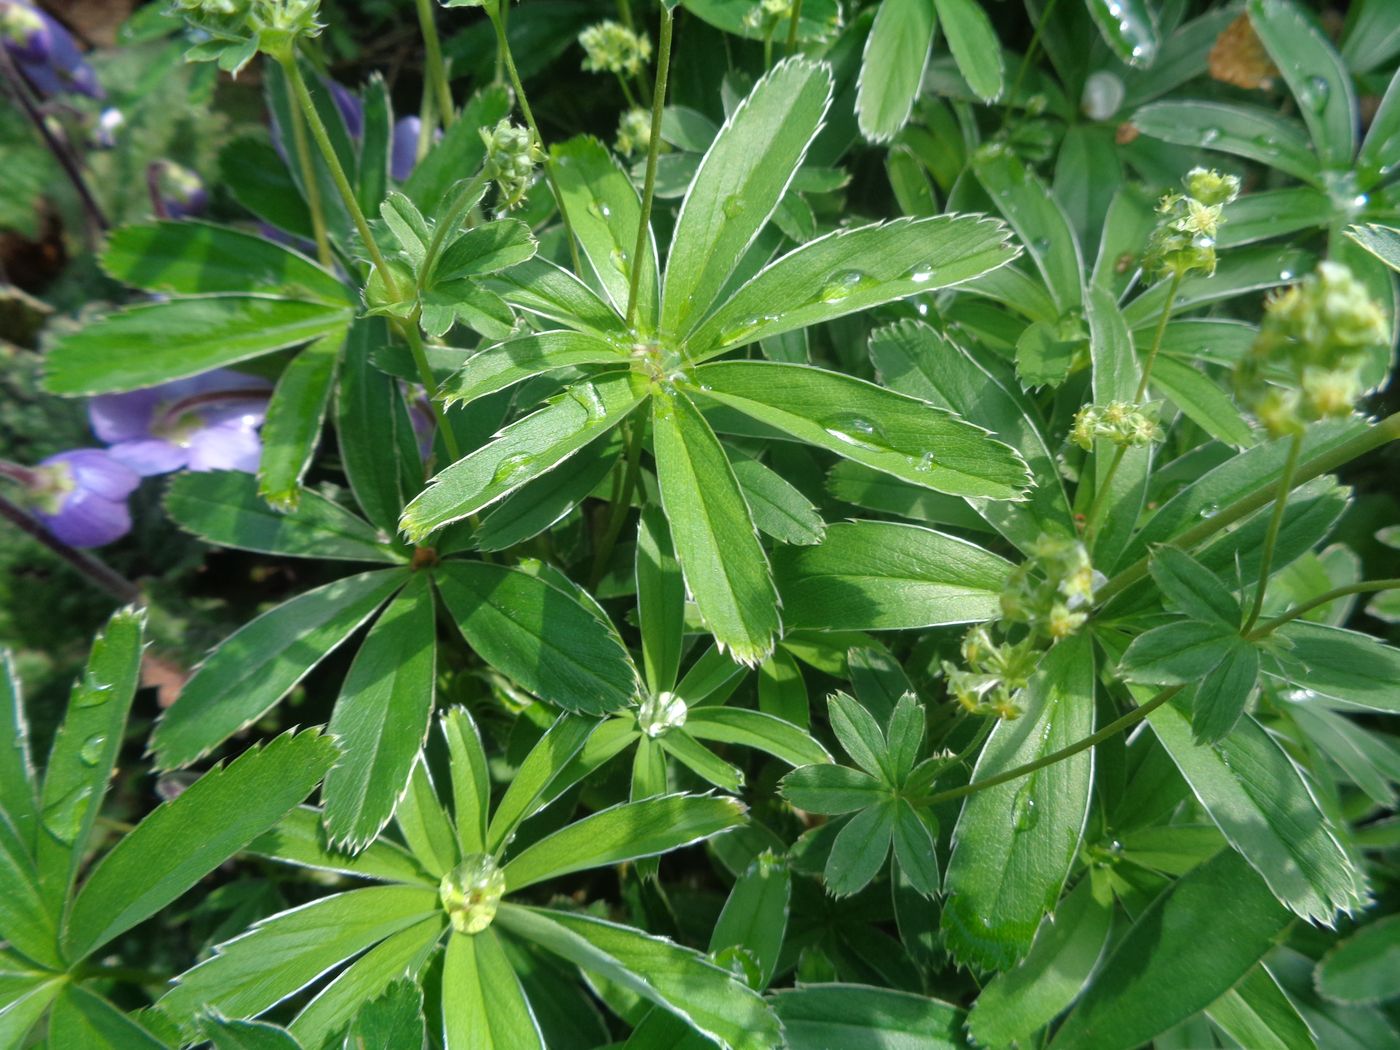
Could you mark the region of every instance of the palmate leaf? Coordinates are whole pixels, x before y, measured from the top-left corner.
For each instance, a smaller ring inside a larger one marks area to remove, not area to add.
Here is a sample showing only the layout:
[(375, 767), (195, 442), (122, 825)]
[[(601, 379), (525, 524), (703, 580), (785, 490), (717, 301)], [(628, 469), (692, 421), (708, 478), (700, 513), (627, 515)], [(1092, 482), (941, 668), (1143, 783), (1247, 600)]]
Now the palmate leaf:
[(936, 25), (933, 0), (890, 0), (880, 4), (865, 43), (856, 101), (856, 112), (861, 132), (871, 141), (882, 142), (891, 139), (906, 123), (920, 89)]
[(677, 338), (686, 336), (714, 304), (714, 300), (782, 198), (822, 122), (831, 98), (832, 82), (829, 68), (798, 57), (779, 62), (758, 83), (722, 128), (702, 160), (677, 218), (663, 284), (660, 331)]
[(807, 243), (768, 264), (713, 310), (685, 340), (691, 360), (701, 360), (729, 349), (922, 293), (958, 285), (1007, 265), (1019, 252), (1009, 240), (1007, 227), (999, 221), (976, 215), (942, 215), (924, 219), (903, 219), (834, 231)]
[[(968, 799), (955, 828), (945, 884), (947, 895), (941, 924), (950, 949), (960, 961), (988, 969), (1006, 970), (1030, 949), (1043, 916), (1055, 906), (1069, 874), (1087, 817), (1093, 771), (1093, 756), (1086, 751), (1016, 780), (979, 792)], [(1026, 692), (1025, 713), (1014, 721), (997, 723), (973, 772), (973, 783), (1051, 753), (1092, 733), (1095, 677), (1092, 642), (1084, 635), (1060, 641), (1046, 656)]]
[(88, 325), (60, 340), (45, 357), (45, 386), (51, 393), (72, 395), (120, 392), (151, 386), (245, 361), (275, 351), (343, 334), (352, 319), (354, 309), (348, 305), (246, 294), (231, 294), (212, 297), (172, 300), (129, 307)]
[(781, 625), (772, 575), (749, 512), (722, 446), (698, 410), (683, 392), (668, 395), (663, 391), (653, 397), (653, 439), (661, 501), (667, 517), (675, 553), (702, 620), (718, 645), (739, 662), (756, 666), (771, 652)]
[(505, 427), (492, 441), (436, 474), (429, 486), (407, 505), (398, 526), (415, 543), (444, 525), (466, 517), (498, 501), (531, 480), (551, 470), (622, 421), (645, 397), (628, 374), (615, 373), (581, 384), (551, 401), (543, 408)]
[(100, 861), (74, 899), (63, 939), (70, 957), (80, 959), (175, 900), (198, 881), (301, 803), (337, 758), (338, 752), (331, 740), (313, 729), (297, 734), (286, 733), (262, 748), (251, 749), (225, 768), (212, 770), (174, 799), (151, 812)]
[(806, 366), (769, 362), (725, 361), (700, 366), (693, 373), (700, 397), (735, 409), (785, 433), (914, 484), (951, 494), (1006, 499), (1018, 499), (1028, 482), (1026, 465), (1015, 450), (990, 438), (985, 430), (920, 400), (842, 374)]
[(436, 641), (434, 605), (430, 580), (421, 572), (407, 583), (374, 624), (351, 665), (328, 726), (344, 755), (327, 777), (323, 792), (326, 825), (334, 842), (358, 849), (369, 843), (389, 821), (425, 740), (434, 703)]
[(251, 621), (211, 651), (155, 728), (151, 745), (161, 768), (174, 768), (191, 763), (271, 708), (320, 662), (353, 634), (395, 590), (407, 581), (407, 574), (399, 570), (377, 570), (331, 582), (298, 596)]

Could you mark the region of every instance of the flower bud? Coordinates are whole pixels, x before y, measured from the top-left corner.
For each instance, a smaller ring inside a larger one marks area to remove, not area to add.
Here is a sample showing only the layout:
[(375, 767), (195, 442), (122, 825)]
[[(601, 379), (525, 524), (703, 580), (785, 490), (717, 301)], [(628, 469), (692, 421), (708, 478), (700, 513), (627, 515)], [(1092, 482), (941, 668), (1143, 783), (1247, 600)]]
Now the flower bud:
[(577, 40), (586, 52), (582, 68), (589, 72), (604, 72), (637, 76), (651, 57), (652, 49), (649, 38), (633, 31), (614, 21), (606, 20), (583, 29)]
[(501, 211), (518, 207), (523, 201), (536, 165), (543, 159), (543, 155), (528, 128), (512, 124), (508, 118), (502, 118), (493, 129), (480, 128), (480, 134), (488, 150), (484, 164), (487, 177), (495, 181), (501, 196)]
[(628, 157), (646, 150), (650, 142), (651, 124), (651, 115), (646, 109), (633, 108), (624, 112), (620, 118), (615, 145), (616, 151)]

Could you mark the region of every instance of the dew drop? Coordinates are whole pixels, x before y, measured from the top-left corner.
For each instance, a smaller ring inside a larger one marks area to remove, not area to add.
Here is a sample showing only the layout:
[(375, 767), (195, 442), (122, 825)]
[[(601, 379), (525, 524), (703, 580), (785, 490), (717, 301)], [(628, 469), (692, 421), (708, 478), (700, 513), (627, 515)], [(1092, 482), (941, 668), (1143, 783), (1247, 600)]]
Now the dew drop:
[(764, 319), (756, 316), (742, 319), (733, 325), (721, 331), (720, 340), (721, 344), (736, 344), (744, 340), (761, 326)]
[(95, 678), (89, 673), (78, 688), (74, 690), (70, 703), (71, 708), (88, 708), (98, 706), (108, 701), (112, 695), (112, 685)]
[(42, 821), (46, 829), (61, 842), (69, 845), (76, 839), (84, 819), (91, 805), (93, 794), (93, 788), (90, 784), (74, 789), (45, 808), (42, 815)]
[(628, 253), (624, 250), (620, 248), (613, 248), (610, 254), (610, 261), (612, 265), (617, 271), (625, 276), (630, 274), (630, 267)]
[(1210, 145), (1219, 139), (1222, 133), (1220, 128), (1215, 127), (1209, 127), (1202, 129), (1199, 137), (1200, 145)]
[(930, 473), (937, 465), (934, 455), (931, 451), (927, 451), (918, 457), (911, 457), (911, 463), (915, 471), (919, 473)]
[(1032, 242), (1032, 247), (1038, 252), (1042, 253), (1047, 252), (1050, 248), (1050, 242), (1048, 238), (1044, 237), (1037, 237)]
[(591, 215), (600, 220), (607, 221), (611, 216), (611, 212), (610, 207), (606, 204), (595, 200), (590, 203), (587, 210)]
[(725, 217), (729, 219), (736, 219), (744, 210), (747, 204), (739, 194), (732, 194), (725, 199), (722, 205), (722, 210)]
[(605, 419), (607, 415), (607, 409), (596, 387), (590, 382), (584, 382), (569, 388), (569, 395), (584, 408), (585, 412), (590, 420), (597, 421)]
[(1303, 84), (1300, 91), (1301, 101), (1315, 112), (1320, 113), (1326, 109), (1330, 96), (1330, 83), (1320, 75), (1315, 75), (1308, 78)]
[(502, 458), (493, 474), (492, 481), (493, 485), (507, 484), (529, 469), (535, 460), (534, 455), (527, 453), (519, 453)]
[(891, 450), (887, 438), (877, 425), (865, 418), (852, 413), (839, 413), (821, 421), (824, 431), (836, 439), (854, 447), (877, 452), (887, 452)]
[(78, 755), (81, 762), (90, 767), (96, 766), (101, 759), (104, 747), (108, 738), (102, 734), (95, 734), (87, 739), (79, 749)]
[(865, 279), (865, 275), (861, 271), (855, 270), (847, 270), (833, 275), (822, 287), (819, 294), (821, 301), (827, 303), (834, 303), (842, 301), (849, 297)]
[(912, 269), (906, 276), (906, 279), (917, 284), (923, 284), (929, 282), (934, 276), (935, 270), (930, 264), (922, 264)]
[(1034, 800), (1031, 796), (1031, 784), (1027, 783), (1016, 794), (1013, 801), (1013, 811), (1014, 827), (1016, 832), (1027, 832), (1035, 827), (1039, 819), (1039, 813)]

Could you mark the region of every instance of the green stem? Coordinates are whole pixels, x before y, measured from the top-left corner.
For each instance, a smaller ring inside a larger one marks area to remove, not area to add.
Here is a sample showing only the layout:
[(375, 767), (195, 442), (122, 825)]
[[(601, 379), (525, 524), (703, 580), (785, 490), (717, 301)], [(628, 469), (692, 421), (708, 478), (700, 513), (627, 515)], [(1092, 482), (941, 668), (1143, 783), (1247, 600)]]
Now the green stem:
[(445, 65), (442, 55), (439, 37), (436, 27), (432, 0), (416, 0), (417, 12), (425, 47), (428, 76), (436, 91), (437, 105), (444, 128), (451, 127), (455, 116), (455, 111)]
[(1257, 641), (1266, 637), (1277, 629), (1319, 607), (1324, 606), (1338, 599), (1352, 595), (1390, 590), (1400, 589), (1400, 578), (1372, 579), (1338, 587), (1325, 592), (1303, 602), (1258, 627), (1247, 635), (1248, 640)]
[(616, 74), (616, 78), (624, 95), (625, 100), (629, 109), (633, 109), (638, 108), (637, 101), (625, 76), (620, 72)]
[(797, 49), (799, 26), (803, 0), (794, 0), (785, 47), (787, 54), (791, 54)]
[(655, 182), (660, 142), (660, 130), (668, 82), (673, 33), (673, 14), (663, 3), (661, 13), (660, 39), (656, 71), (656, 82), (652, 100), (651, 123), (641, 209), (637, 237), (630, 265), (629, 291), (625, 317), (626, 326), (630, 329), (635, 320), (640, 278), (650, 225), (650, 216), (654, 202)]
[(554, 161), (548, 152), (531, 108), (510, 49), (505, 27), (504, 15), (500, 3), (488, 3), (486, 9), (496, 31), (498, 54), (504, 63), (523, 115), (536, 143), (545, 154), (544, 173), (550, 188), (555, 197), (569, 247), (573, 269), (576, 274), (583, 273), (577, 242), (568, 214), (564, 198), (554, 174)]
[(1069, 758), (1111, 738), (1142, 721), (1170, 700), (1185, 687), (1178, 684), (1162, 690), (1145, 703), (1094, 733), (1041, 758), (976, 782), (909, 800), (912, 805), (930, 806), (976, 793), (1020, 778)]
[(630, 508), (631, 500), (640, 472), (640, 460), (647, 420), (642, 416), (631, 421), (626, 454), (627, 460), (622, 488), (616, 499), (611, 502), (603, 537), (596, 552), (591, 578), (590, 589), (595, 588), (602, 577)]
[[(1356, 437), (1301, 464), (1295, 472), (1294, 485), (1300, 485), (1400, 437), (1400, 411), (1375, 424)], [(1264, 487), (1243, 497), (1166, 542), (1179, 549), (1188, 550), (1221, 530), (1272, 502), (1274, 491), (1271, 487)], [(1109, 580), (1096, 594), (1096, 605), (1101, 607), (1148, 574), (1149, 558), (1144, 556)]]
[(138, 587), (85, 550), (73, 548), (56, 537), (37, 520), (6, 498), (0, 496), (0, 517), (48, 549), (95, 585), (122, 603), (135, 605), (143, 603), (143, 597)]
[(1302, 448), (1302, 432), (1292, 434), (1287, 456), (1274, 497), (1274, 506), (1262, 549), (1259, 576), (1251, 611), (1243, 629), (1246, 634), (1253, 628), (1261, 613), (1272, 568), (1273, 557), (1278, 534), (1282, 523)]
[[(331, 142), (327, 131), (316, 110), (292, 50), (288, 49), (276, 56), (285, 72), (294, 94), (345, 206), (353, 221), (390, 300), (394, 302), (403, 302), (403, 296), (397, 280), (383, 256)], [(407, 342), (428, 398), (429, 407), (445, 446), (455, 462), (460, 456), (460, 451), (453, 433), (447, 426), (438, 398), (438, 385), (429, 365), (415, 318), (409, 323), (399, 323), (398, 327)]]
[(1141, 378), (1134, 399), (1135, 403), (1141, 403), (1147, 391), (1152, 371), (1162, 343), (1165, 330), (1171, 315), (1183, 276), (1183, 272), (1177, 269), (1171, 279), (1166, 302), (1160, 315), (1149, 354), (1143, 364)]
[(1126, 454), (1127, 446), (1119, 444), (1117, 447), (1100, 486), (1096, 490), (1087, 515), (1084, 536), (1084, 544), (1091, 550), (1102, 514), (1107, 505), (1106, 500), (1115, 476)]
[(1005, 129), (1010, 119), (1016, 99), (1040, 43), (1043, 26), (1054, 10), (1057, 0), (1049, 0), (1035, 24), (1032, 37), (1023, 56), (1011, 88), (1006, 96), (1006, 106), (1001, 127)]
[(318, 178), (307, 137), (306, 121), (299, 106), (292, 106), (291, 111), (294, 144), (303, 181), (305, 194), (312, 224), (318, 259), (323, 267), (329, 268), (334, 264), (327, 231)]

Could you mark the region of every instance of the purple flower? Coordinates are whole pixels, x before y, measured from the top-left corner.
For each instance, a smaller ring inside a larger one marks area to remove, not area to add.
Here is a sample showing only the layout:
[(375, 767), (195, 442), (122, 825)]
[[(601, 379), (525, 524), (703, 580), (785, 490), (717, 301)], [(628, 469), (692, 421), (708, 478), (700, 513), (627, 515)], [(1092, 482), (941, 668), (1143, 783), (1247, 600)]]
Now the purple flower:
[(79, 449), (59, 453), (44, 460), (33, 470), (28, 499), (36, 514), (54, 536), (73, 547), (96, 547), (115, 541), (131, 530), (131, 519), (126, 497), (141, 483), (139, 474), (104, 451), (97, 449)]
[(350, 138), (357, 141), (362, 138), (364, 126), (364, 110), (362, 101), (349, 89), (332, 79), (323, 78), (322, 82), (329, 91), (339, 111)]
[(105, 96), (93, 69), (85, 60), (75, 40), (62, 25), (38, 8), (18, 0), (0, 0), (0, 39), (34, 90), (44, 98), (70, 92), (99, 99)]
[(95, 434), (110, 445), (109, 454), (141, 475), (160, 474), (184, 468), (196, 471), (227, 469), (255, 472), (262, 451), (257, 430), (264, 417), (271, 385), (267, 381), (228, 370), (217, 370), (144, 390), (93, 397), (89, 402), (89, 418)]
[[(406, 116), (396, 121), (393, 132), (391, 152), (391, 176), (398, 181), (404, 181), (410, 176), (416, 165), (420, 142), (423, 132), (421, 119), (417, 116)], [(441, 129), (436, 129), (433, 141), (441, 140), (442, 135)]]
[(175, 220), (199, 216), (203, 214), (208, 204), (208, 193), (199, 175), (189, 169), (170, 161), (155, 161), (148, 167), (147, 180), (156, 212), (163, 217)]

